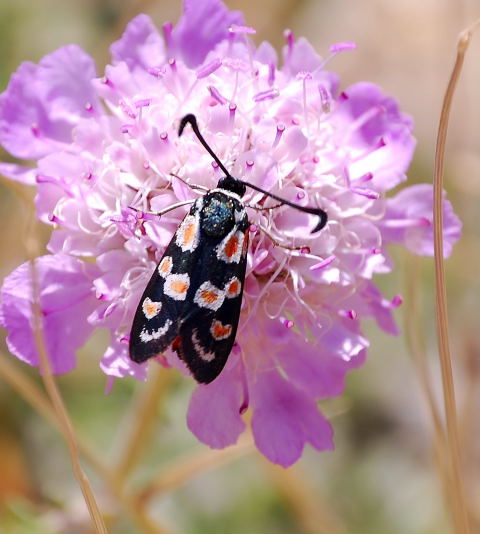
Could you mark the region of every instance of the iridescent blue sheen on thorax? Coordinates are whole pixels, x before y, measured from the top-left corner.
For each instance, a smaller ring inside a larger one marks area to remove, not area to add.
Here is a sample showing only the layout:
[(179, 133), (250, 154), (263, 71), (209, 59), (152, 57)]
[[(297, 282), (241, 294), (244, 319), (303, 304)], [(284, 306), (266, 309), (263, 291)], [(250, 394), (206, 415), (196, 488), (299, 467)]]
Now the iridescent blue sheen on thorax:
[(203, 205), (201, 211), (201, 227), (204, 233), (212, 237), (223, 237), (232, 229), (235, 222), (235, 200), (220, 191), (208, 193), (203, 197)]

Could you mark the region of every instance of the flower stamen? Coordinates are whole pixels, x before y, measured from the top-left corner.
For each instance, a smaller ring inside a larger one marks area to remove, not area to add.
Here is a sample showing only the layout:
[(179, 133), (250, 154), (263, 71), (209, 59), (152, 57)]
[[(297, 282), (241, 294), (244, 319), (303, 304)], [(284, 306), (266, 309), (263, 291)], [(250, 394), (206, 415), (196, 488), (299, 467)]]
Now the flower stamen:
[(267, 79), (268, 85), (273, 86), (273, 85), (275, 81), (275, 77), (276, 69), (275, 65), (271, 60), (268, 64), (268, 77)]
[(213, 86), (209, 86), (208, 88), (211, 95), (213, 99), (217, 101), (219, 104), (223, 105), (227, 103), (227, 99), (221, 95), (219, 91)]
[(333, 255), (329, 256), (323, 260), (309, 267), (310, 272), (311, 271), (317, 271), (323, 269), (331, 264), (337, 258)]
[(283, 123), (279, 123), (277, 126), (276, 130), (276, 134), (272, 147), (273, 148), (277, 147), (281, 139), (286, 127), (285, 126)]
[(165, 76), (166, 74), (166, 68), (164, 67), (148, 67), (147, 70), (148, 73), (153, 76), (157, 78), (161, 78)]
[(293, 51), (294, 41), (294, 35), (293, 33), (290, 29), (286, 29), (283, 34), (284, 37), (287, 43), (287, 57), (289, 61), (291, 55)]
[(229, 124), (230, 130), (233, 130), (235, 119), (235, 115), (237, 107), (236, 104), (230, 103), (229, 106)]
[(327, 90), (323, 84), (318, 84), (318, 89), (320, 97), (321, 107), (321, 108), (324, 113), (329, 113), (331, 109), (331, 99), (329, 94)]
[(376, 191), (363, 188), (356, 187), (352, 187), (351, 186), (350, 191), (358, 195), (363, 196), (369, 199), (373, 200), (377, 200), (380, 196), (380, 194)]
[(163, 24), (162, 27), (165, 44), (166, 46), (167, 52), (172, 50), (172, 46), (173, 38), (172, 40), (173, 30), (173, 25), (170, 21)]
[(418, 218), (413, 218), (393, 219), (387, 220), (383, 222), (383, 226), (387, 228), (396, 229), (401, 229), (415, 227), (426, 227), (431, 226), (431, 222), (428, 218), (424, 217), (420, 217)]
[(202, 65), (196, 72), (197, 79), (201, 79), (206, 77), (213, 73), (214, 72), (219, 68), (222, 66), (222, 61), (217, 57), (205, 65)]
[(253, 100), (256, 102), (261, 102), (269, 99), (273, 99), (278, 97), (280, 93), (278, 89), (276, 88), (272, 88), (267, 90), (258, 93), (253, 96)]

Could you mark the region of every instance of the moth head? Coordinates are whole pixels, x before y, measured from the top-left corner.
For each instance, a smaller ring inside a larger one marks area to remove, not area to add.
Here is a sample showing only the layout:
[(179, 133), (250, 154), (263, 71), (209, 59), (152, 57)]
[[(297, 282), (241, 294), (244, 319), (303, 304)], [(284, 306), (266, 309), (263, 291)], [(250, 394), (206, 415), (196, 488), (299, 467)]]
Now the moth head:
[(218, 183), (217, 187), (223, 189), (227, 190), (238, 195), (240, 198), (243, 197), (246, 191), (246, 185), (241, 181), (229, 175), (221, 178)]

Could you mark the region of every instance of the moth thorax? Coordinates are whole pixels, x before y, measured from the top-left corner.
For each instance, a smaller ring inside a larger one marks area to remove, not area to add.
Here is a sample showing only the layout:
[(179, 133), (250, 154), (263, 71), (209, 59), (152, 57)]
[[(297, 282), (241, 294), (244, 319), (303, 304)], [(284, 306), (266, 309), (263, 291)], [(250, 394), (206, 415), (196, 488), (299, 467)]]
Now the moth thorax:
[(219, 194), (218, 196), (213, 194), (211, 195), (206, 195), (204, 198), (203, 206), (201, 210), (201, 228), (206, 234), (212, 237), (222, 237), (228, 233), (232, 228), (235, 222), (235, 217), (233, 201), (225, 195)]

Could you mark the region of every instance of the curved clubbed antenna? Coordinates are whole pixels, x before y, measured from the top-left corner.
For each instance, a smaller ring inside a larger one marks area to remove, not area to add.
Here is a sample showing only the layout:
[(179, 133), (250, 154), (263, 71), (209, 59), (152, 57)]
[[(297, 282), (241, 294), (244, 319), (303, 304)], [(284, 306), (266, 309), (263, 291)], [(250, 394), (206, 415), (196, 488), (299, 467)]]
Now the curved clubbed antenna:
[(328, 217), (326, 212), (320, 208), (305, 206), (301, 206), (267, 191), (255, 185), (233, 177), (218, 158), (199, 131), (198, 124), (195, 115), (191, 114), (186, 114), (181, 120), (178, 132), (178, 135), (181, 136), (187, 124), (190, 124), (195, 134), (203, 146), (225, 174), (226, 177), (257, 191), (278, 201), (282, 204), (289, 206), (300, 211), (318, 216), (320, 220), (311, 233), (317, 232), (325, 226), (328, 220)]

